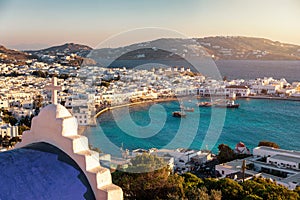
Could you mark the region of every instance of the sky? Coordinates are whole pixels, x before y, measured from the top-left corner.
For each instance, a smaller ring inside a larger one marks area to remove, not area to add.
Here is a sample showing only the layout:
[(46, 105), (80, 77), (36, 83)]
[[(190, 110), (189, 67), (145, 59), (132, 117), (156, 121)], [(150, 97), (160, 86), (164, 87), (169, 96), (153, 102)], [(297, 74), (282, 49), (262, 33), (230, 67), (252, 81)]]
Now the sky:
[(84, 44), (95, 47), (103, 41), (117, 34), (135, 29), (141, 29), (145, 27), (158, 27), (161, 29), (173, 30), (178, 32), (187, 37), (224, 36), (239, 36), (260, 37), (282, 42), (291, 43), (300, 45), (300, 0), (84, 0), (64, 0), (66, 1), (58, 0), (44, 1), (38, 0), (0, 0), (0, 44), (10, 48), (23, 49), (36, 49), (50, 46), (63, 44), (69, 42)]

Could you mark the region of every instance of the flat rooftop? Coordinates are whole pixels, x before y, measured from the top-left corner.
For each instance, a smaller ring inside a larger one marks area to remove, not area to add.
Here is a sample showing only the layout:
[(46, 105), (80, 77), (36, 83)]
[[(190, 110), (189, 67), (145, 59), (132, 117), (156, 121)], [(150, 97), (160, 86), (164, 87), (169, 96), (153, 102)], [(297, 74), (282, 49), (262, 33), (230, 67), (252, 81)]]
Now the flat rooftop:
[(292, 162), (300, 163), (300, 158), (291, 156), (279, 155), (275, 155), (270, 157), (271, 158), (285, 161)]
[(258, 149), (270, 151), (281, 153), (287, 153), (295, 156), (300, 158), (300, 153), (299, 151), (289, 150), (281, 149), (277, 149), (272, 147), (260, 146), (261, 147), (257, 147), (253, 149)]

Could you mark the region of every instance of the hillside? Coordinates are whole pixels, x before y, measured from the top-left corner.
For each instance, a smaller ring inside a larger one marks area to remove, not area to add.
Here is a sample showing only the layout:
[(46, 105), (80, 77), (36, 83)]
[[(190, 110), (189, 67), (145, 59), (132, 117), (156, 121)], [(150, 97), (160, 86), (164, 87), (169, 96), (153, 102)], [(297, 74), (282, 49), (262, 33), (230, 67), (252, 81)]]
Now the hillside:
[[(8, 49), (0, 45), (0, 62), (7, 63), (23, 64), (26, 60), (34, 58), (46, 62), (60, 62), (67, 65), (80, 65), (85, 57), (90, 58), (85, 60), (85, 64), (90, 65), (98, 63), (103, 65), (103, 62), (110, 63), (119, 67), (124, 66), (129, 67), (131, 61), (139, 61), (135, 64), (141, 64), (146, 63), (150, 60), (169, 61), (177, 61), (179, 66), (184, 59), (199, 57), (211, 57), (216, 60), (300, 60), (300, 46), (296, 45), (283, 43), (262, 38), (244, 37), (239, 36), (233, 37), (228, 37), (219, 36), (215, 37), (208, 37), (191, 39), (169, 38), (165, 38), (134, 44), (128, 46), (116, 48), (106, 48), (93, 50), (90, 46), (72, 43), (67, 43), (62, 45), (50, 47), (45, 49), (25, 52)], [(77, 54), (69, 61), (65, 61), (66, 55)]]
[(27, 60), (32, 58), (32, 56), (24, 52), (19, 51), (15, 50), (12, 50), (0, 45), (0, 62), (4, 63), (8, 63), (21, 64), (25, 62)]
[[(120, 60), (164, 60), (173, 58), (179, 60), (172, 55), (178, 55), (183, 58), (190, 58), (202, 56), (211, 57), (216, 60), (300, 60), (300, 46), (296, 45), (277, 42), (262, 38), (240, 37), (204, 37), (206, 38), (184, 39), (175, 39), (165, 38), (152, 41), (134, 44), (124, 47), (114, 48), (96, 49), (90, 54), (91, 58), (100, 62), (104, 59), (108, 59), (112, 60), (116, 59)], [(161, 53), (160, 49), (169, 51), (168, 55)], [(131, 53), (135, 51), (135, 55)], [(154, 49), (151, 51), (148, 49)], [(149, 55), (150, 51), (151, 55)]]
[(30, 51), (26, 51), (26, 52), (37, 55), (47, 55), (54, 56), (58, 54), (56, 53), (64, 54), (68, 55), (69, 54), (75, 53), (80, 56), (84, 56), (88, 54), (92, 49), (91, 47), (84, 45), (72, 43), (67, 43), (62, 45), (50, 47), (45, 49)]
[(196, 39), (210, 54), (214, 55), (216, 59), (242, 60), (246, 59), (247, 60), (300, 60), (300, 46), (291, 44), (287, 44), (262, 38), (240, 37), (206, 37)]

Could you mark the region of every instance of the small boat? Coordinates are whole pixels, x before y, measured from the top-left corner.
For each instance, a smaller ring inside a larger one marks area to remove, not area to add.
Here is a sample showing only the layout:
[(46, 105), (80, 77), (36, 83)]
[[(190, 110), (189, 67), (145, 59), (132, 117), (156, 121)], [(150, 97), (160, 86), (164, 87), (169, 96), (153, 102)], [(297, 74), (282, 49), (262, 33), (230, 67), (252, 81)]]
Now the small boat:
[(223, 108), (239, 108), (239, 104), (235, 103), (232, 99), (231, 101), (228, 101), (224, 103), (219, 103), (215, 105), (216, 107)]
[(186, 114), (184, 112), (178, 111), (176, 111), (172, 113), (172, 116), (174, 117), (183, 118), (181, 117), (186, 117)]
[(197, 106), (202, 107), (211, 107), (213, 104), (210, 102), (201, 102), (197, 104), (199, 105)]
[(194, 112), (194, 108), (186, 107), (185, 107), (182, 109), (186, 112)]

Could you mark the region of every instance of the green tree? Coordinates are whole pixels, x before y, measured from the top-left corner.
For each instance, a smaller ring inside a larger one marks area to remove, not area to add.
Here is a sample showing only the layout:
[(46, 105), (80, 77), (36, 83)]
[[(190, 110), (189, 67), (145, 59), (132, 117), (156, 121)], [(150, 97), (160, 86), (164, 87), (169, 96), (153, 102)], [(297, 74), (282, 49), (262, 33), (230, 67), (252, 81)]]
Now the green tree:
[(10, 146), (9, 139), (10, 141), (10, 136), (5, 135), (2, 139), (2, 146), (5, 147), (5, 148)]
[(33, 108), (38, 109), (36, 108), (41, 108), (42, 107), (42, 103), (44, 100), (42, 95), (36, 95), (38, 96), (34, 97), (33, 106)]
[(254, 194), (251, 194), (247, 195), (247, 196), (242, 199), (244, 200), (263, 200), (263, 198), (258, 196)]
[(243, 195), (243, 187), (237, 182), (231, 179), (226, 178), (219, 180), (219, 184), (218, 182), (219, 187), (217, 189), (221, 190), (222, 194), (222, 195), (224, 198), (225, 199), (238, 200), (242, 199)]
[(234, 159), (235, 158), (235, 154), (233, 150), (227, 145), (225, 144), (221, 144), (218, 146), (219, 154), (218, 153), (217, 157), (220, 163), (222, 163), (230, 161)]
[(187, 190), (192, 189), (190, 188), (195, 188), (195, 187), (199, 188), (203, 186), (204, 186), (204, 184), (203, 180), (198, 177), (197, 176), (193, 174), (188, 172), (188, 173), (183, 174), (182, 176), (184, 179), (184, 189)]
[(22, 125), (18, 126), (18, 129), (19, 135), (22, 135), (24, 131), (30, 130), (31, 129), (27, 126), (25, 125)]
[(22, 141), (21, 140), (19, 137), (12, 137), (9, 141), (9, 146), (13, 146), (17, 143)]
[(262, 196), (263, 193), (266, 189), (266, 187), (262, 184), (253, 180), (248, 180), (244, 182), (240, 185), (242, 185), (244, 190), (246, 194), (246, 195), (255, 194), (259, 196)]
[(222, 198), (222, 192), (219, 190), (211, 190), (210, 200), (221, 200)]
[(267, 141), (260, 141), (258, 145), (259, 146), (266, 146), (275, 148), (279, 149), (280, 148), (279, 145), (273, 142)]
[(3, 116), (2, 119), (5, 123), (8, 123), (12, 125), (13, 126), (15, 126), (18, 121), (16, 118), (10, 115), (7, 115), (7, 114)]
[[(177, 197), (180, 199), (184, 198), (183, 184), (183, 178), (177, 175), (170, 175), (170, 171), (162, 159), (152, 155), (145, 154), (134, 157), (131, 161), (132, 165), (128, 167), (127, 172), (123, 172), (119, 170), (112, 174), (113, 182), (121, 187), (124, 193), (124, 199), (142, 199), (146, 200), (159, 199), (167, 199), (172, 196), (172, 198)], [(133, 172), (141, 172), (141, 170), (145, 170), (148, 172), (138, 173)]]
[(300, 195), (300, 186), (297, 186), (295, 190), (294, 190), (297, 194), (298, 192), (299, 197)]

